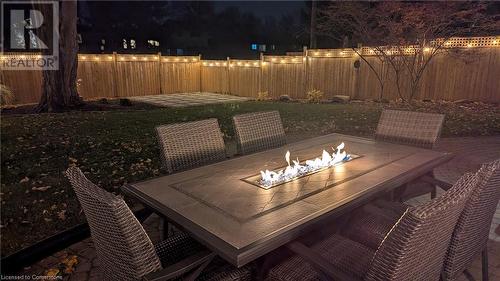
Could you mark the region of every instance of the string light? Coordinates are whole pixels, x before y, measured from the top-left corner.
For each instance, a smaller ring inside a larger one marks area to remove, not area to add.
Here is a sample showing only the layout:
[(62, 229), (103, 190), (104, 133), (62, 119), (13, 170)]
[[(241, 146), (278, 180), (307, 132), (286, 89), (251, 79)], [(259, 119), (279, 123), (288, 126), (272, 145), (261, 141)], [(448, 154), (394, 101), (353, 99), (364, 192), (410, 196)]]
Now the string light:
[(108, 60), (112, 60), (114, 58), (112, 56), (108, 56)]
[(83, 60), (86, 60), (86, 56), (81, 56), (82, 61)]
[(271, 60), (272, 62), (276, 62), (278, 60), (276, 58), (272, 58)]
[(149, 59), (147, 57), (143, 57), (143, 60), (146, 61)]
[(101, 59), (99, 57), (95, 56), (94, 59), (95, 61), (99, 61)]
[(133, 56), (132, 58), (133, 60), (137, 60), (137, 57)]

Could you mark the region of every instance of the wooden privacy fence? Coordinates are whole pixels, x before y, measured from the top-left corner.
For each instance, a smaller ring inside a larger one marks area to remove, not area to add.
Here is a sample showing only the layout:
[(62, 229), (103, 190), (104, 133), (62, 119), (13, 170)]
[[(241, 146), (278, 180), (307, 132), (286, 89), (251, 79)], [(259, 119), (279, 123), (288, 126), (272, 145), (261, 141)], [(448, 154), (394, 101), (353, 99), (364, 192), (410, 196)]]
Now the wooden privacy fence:
[[(379, 97), (379, 84), (375, 76), (366, 63), (361, 60), (352, 49), (318, 49), (316, 50), (305, 50), (302, 56), (261, 56), (260, 60), (202, 60), (200, 56), (179, 56), (107, 54), (80, 54), (78, 70), (78, 90), (81, 96), (87, 99), (166, 94), (182, 92), (207, 92), (226, 93), (240, 96), (257, 97), (258, 93), (267, 91), (270, 98), (277, 98), (283, 94), (298, 99), (305, 98), (307, 91), (314, 89), (323, 91), (326, 98), (336, 95), (346, 95), (356, 99), (373, 99)], [(500, 37), (490, 37), (454, 38), (446, 43), (448, 48), (463, 48), (471, 54), (465, 58), (451, 55), (447, 52), (437, 55), (428, 66), (421, 81), (421, 87), (416, 99), (453, 100), (465, 99), (490, 102), (500, 102)], [(36, 103), (41, 95), (41, 71), (18, 71), (2, 70), (0, 75), (1, 83), (11, 88), (15, 94), (15, 104)], [(385, 85), (383, 98), (392, 99), (399, 97), (390, 74)], [(376, 57), (368, 55), (374, 51), (364, 46), (360, 51), (364, 54), (368, 54), (367, 58), (374, 67), (383, 67)], [(36, 56), (25, 54), (3, 54), (1, 59), (6, 60), (13, 56)], [(354, 61), (360, 61), (360, 66), (356, 69)]]

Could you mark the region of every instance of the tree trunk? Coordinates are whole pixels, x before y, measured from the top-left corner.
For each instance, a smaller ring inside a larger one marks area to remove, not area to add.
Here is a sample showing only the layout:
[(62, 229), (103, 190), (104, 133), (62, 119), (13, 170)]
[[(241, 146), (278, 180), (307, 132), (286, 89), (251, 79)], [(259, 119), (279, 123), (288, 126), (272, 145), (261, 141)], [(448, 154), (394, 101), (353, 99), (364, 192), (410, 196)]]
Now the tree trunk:
[[(60, 1), (59, 18), (59, 57), (58, 61), (59, 65), (59, 70), (43, 70), (43, 77), (42, 96), (36, 110), (38, 112), (59, 112), (65, 109), (73, 108), (82, 105), (83, 102), (77, 91), (76, 80), (78, 62), (77, 57), (78, 53), (77, 32), (76, 28), (77, 22), (77, 1)], [(47, 39), (47, 35), (41, 34)]]

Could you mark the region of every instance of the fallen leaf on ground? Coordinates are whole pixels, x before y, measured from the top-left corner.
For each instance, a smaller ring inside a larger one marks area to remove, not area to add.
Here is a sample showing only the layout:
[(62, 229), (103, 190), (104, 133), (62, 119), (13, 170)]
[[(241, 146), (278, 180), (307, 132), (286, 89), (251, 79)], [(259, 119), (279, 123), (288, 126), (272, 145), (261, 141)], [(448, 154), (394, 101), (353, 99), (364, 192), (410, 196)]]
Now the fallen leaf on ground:
[(60, 271), (59, 269), (51, 268), (53, 269), (48, 269), (45, 273), (46, 276), (50, 277), (54, 277), (59, 275)]
[(50, 186), (43, 186), (41, 187), (33, 187), (32, 190), (35, 191), (45, 191), (49, 189), (50, 188), (52, 187)]
[(59, 219), (63, 220), (67, 219), (66, 218), (65, 214), (66, 210), (63, 210), (57, 213)]

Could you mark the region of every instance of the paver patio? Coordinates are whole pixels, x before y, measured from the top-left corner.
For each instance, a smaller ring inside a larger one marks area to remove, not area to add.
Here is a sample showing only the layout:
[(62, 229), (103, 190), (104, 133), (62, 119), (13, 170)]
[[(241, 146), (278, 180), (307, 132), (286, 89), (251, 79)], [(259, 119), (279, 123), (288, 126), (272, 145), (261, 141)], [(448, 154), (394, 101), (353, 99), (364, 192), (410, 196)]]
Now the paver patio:
[(196, 93), (182, 93), (168, 94), (158, 95), (142, 96), (134, 97), (130, 98), (131, 100), (149, 104), (162, 107), (183, 107), (201, 105), (224, 103), (233, 102), (241, 102), (246, 101), (251, 99), (249, 98), (230, 95), (213, 93), (205, 92), (198, 92)]
[[(476, 171), (482, 163), (491, 161), (500, 157), (500, 136), (487, 137), (447, 138), (441, 139), (437, 146), (437, 150), (454, 152), (456, 156), (446, 164), (441, 166), (435, 170), (436, 177), (447, 182), (453, 183), (464, 173), (468, 171)], [(32, 265), (30, 268), (26, 268), (24, 273), (29, 274), (43, 274), (47, 269), (56, 267), (64, 257), (74, 255), (78, 256), (79, 263), (77, 264), (74, 272), (65, 279), (70, 280), (100, 280), (99, 269), (99, 263), (96, 257), (93, 245), (92, 240), (89, 238)], [(489, 259), (490, 280), (500, 280), (500, 203), (492, 221), (490, 236), (490, 240), (488, 245)], [(158, 217), (153, 215), (144, 222), (144, 225), (153, 242), (158, 241), (160, 230), (160, 226)], [(478, 280), (480, 280), (481, 268), (480, 256), (479, 255), (470, 268), (472, 275)], [(417, 204), (430, 199), (430, 196), (423, 196), (411, 200), (409, 204)], [(464, 276), (459, 281), (467, 280)]]

